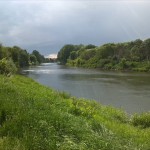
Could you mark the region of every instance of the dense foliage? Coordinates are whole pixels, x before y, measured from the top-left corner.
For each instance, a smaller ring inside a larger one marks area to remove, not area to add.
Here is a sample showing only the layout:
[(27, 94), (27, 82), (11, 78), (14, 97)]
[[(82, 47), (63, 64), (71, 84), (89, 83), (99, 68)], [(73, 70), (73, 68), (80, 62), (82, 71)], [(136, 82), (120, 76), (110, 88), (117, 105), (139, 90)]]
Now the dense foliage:
[(53, 90), (43, 86), (26, 77), (16, 76), (7, 77), (0, 75), (0, 149), (3, 150), (99, 150), (148, 150), (150, 147), (150, 113), (147, 113), (139, 115), (135, 115), (130, 118), (122, 111), (107, 106), (103, 106), (94, 101), (90, 101), (71, 97), (65, 93), (59, 93)]
[(5, 74), (3, 75), (10, 76), (11, 74), (15, 74), (17, 70), (17, 69), (13, 61), (12, 60), (12, 59), (7, 60), (6, 58), (2, 58), (4, 59), (0, 60), (0, 74)]
[(30, 55), (26, 50), (19, 48), (21, 47), (16, 46), (12, 47), (5, 47), (1, 45), (3, 44), (0, 44), (0, 74), (4, 74), (8, 75), (13, 74), (17, 71), (17, 69), (31, 65), (35, 65), (40, 63), (45, 62), (45, 60), (44, 56), (39, 53), (39, 52), (35, 50)]
[(97, 47), (93, 45), (86, 45), (88, 46), (80, 45), (66, 45), (59, 51), (58, 55), (58, 59), (62, 64), (66, 64), (72, 66), (84, 67), (91, 68), (111, 69), (114, 70), (124, 70), (145, 71), (150, 71), (150, 39), (147, 39), (143, 41), (139, 39), (137, 39), (137, 40), (129, 42), (116, 44), (112, 43), (105, 44), (99, 47)]
[(82, 48), (83, 45), (74, 45), (68, 44), (63, 47), (61, 49), (58, 53), (58, 59), (61, 63), (62, 64), (66, 64), (67, 62), (67, 60), (70, 56), (73, 60), (74, 59), (76, 58), (75, 54), (71, 53), (74, 52), (78, 51), (77, 50)]

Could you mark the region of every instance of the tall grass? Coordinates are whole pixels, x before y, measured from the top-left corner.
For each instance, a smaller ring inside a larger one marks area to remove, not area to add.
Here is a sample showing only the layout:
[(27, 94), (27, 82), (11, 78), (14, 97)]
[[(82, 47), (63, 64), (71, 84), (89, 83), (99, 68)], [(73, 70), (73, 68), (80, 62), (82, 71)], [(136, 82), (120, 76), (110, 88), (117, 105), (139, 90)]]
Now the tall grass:
[(138, 150), (148, 150), (150, 146), (150, 130), (148, 125), (143, 129), (135, 124), (135, 116), (131, 119), (127, 117), (126, 113), (120, 110), (111, 107), (103, 106), (94, 101), (87, 100), (74, 98), (69, 95), (65, 93), (60, 93), (49, 88), (41, 85), (37, 83), (31, 79), (25, 77), (19, 76), (8, 77), (0, 76), (0, 150)]

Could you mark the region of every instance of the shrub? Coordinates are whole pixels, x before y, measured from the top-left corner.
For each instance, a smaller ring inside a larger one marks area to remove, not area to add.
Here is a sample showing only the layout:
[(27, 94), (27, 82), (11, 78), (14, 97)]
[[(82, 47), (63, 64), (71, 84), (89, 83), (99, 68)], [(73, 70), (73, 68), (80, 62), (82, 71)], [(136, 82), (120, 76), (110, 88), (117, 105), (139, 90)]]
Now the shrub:
[(104, 68), (104, 69), (108, 70), (113, 68), (113, 64), (111, 63), (109, 63), (105, 65)]
[(147, 128), (150, 127), (150, 112), (146, 112), (148, 113), (143, 113), (140, 115), (135, 114), (132, 119), (131, 121), (134, 126), (138, 126), (143, 128)]
[(6, 120), (6, 112), (3, 110), (1, 110), (0, 117), (0, 127)]
[(105, 65), (106, 64), (110, 63), (110, 60), (108, 59), (100, 59), (98, 63), (98, 66), (96, 67), (103, 68)]
[(4, 59), (0, 60), (0, 74), (5, 74), (3, 75), (9, 76), (15, 73), (16, 73), (17, 69), (13, 61), (11, 60), (13, 59), (9, 59), (3, 58)]

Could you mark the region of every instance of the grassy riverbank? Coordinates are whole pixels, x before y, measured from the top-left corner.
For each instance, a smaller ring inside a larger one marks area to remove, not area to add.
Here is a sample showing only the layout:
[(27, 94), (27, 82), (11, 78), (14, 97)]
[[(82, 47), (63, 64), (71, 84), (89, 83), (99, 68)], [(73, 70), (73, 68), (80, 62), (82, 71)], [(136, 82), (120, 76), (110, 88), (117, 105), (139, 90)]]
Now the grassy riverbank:
[(0, 76), (0, 150), (99, 150), (97, 149), (106, 150), (148, 150), (150, 146), (149, 138), (150, 140), (150, 115), (147, 113), (139, 116), (135, 115), (134, 117), (128, 118), (126, 114), (120, 110), (109, 107), (103, 106), (94, 101), (90, 101), (86, 100), (73, 98), (65, 93), (60, 93), (37, 83), (31, 79), (25, 77), (19, 76), (8, 77)]

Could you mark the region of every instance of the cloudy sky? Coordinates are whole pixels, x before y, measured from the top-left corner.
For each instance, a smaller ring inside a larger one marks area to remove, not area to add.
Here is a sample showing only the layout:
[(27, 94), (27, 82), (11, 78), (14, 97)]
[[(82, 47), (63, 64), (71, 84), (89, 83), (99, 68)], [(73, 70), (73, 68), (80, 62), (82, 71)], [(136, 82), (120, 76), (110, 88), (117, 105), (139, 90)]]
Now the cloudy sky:
[(63, 45), (68, 44), (94, 44), (98, 46), (106, 43), (115, 42), (113, 43), (129, 41), (137, 39), (143, 39), (150, 38), (150, 0), (0, 0), (0, 42), (5, 46), (12, 46), (16, 45), (22, 47), (20, 48), (26, 49), (30, 52), (35, 49), (44, 55), (52, 54), (53, 53), (57, 53)]

